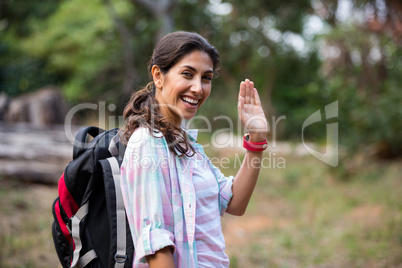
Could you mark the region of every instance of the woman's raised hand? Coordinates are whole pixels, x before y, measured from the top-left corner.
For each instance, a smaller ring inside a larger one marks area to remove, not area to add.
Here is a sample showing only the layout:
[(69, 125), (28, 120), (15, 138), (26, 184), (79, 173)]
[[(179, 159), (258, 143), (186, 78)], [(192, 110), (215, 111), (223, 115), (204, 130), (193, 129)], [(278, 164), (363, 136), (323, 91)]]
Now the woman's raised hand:
[(258, 92), (256, 88), (254, 88), (254, 83), (248, 79), (240, 83), (240, 87), (238, 101), (238, 112), (240, 120), (250, 135), (250, 142), (260, 142), (266, 139), (268, 131), (268, 124), (262, 108), (261, 103)]

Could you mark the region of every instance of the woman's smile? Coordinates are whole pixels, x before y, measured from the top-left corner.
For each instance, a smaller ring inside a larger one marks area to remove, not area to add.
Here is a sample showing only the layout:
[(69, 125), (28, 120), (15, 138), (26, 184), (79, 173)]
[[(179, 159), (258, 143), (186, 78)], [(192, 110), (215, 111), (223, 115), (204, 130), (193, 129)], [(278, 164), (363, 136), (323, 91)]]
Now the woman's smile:
[(189, 107), (197, 107), (199, 102), (199, 100), (191, 98), (192, 97), (182, 96), (181, 99), (187, 104), (191, 106)]

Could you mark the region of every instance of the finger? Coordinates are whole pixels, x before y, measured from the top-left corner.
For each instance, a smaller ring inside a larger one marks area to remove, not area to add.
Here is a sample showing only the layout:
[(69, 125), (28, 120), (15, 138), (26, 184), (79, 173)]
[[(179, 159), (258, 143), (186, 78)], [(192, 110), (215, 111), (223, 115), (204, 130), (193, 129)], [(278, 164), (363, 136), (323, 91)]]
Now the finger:
[(245, 97), (245, 104), (250, 104), (250, 93), (251, 95), (250, 88), (250, 81), (251, 80), (247, 79), (245, 81), (245, 90), (246, 88)]
[(245, 98), (245, 91), (246, 93), (245, 87), (245, 83), (243, 80), (240, 84), (239, 95), (239, 100), (240, 98), (241, 97)]
[(254, 91), (254, 82), (250, 81), (250, 104), (254, 105), (255, 103), (255, 99), (254, 94), (255, 96)]
[(258, 92), (256, 88), (254, 88), (253, 92), (254, 90), (255, 105), (260, 106), (261, 106), (261, 103), (260, 98)]
[(239, 96), (238, 107), (238, 115), (240, 120), (242, 121), (242, 117), (244, 106), (244, 98), (241, 96)]

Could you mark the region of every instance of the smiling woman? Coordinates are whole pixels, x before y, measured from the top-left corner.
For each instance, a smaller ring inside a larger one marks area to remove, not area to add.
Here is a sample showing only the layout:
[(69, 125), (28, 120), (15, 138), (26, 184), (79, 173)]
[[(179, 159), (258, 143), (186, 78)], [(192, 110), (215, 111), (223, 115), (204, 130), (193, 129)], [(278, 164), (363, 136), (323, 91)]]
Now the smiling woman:
[[(121, 169), (121, 187), (131, 233), (135, 249), (132, 267), (229, 267), (229, 259), (225, 252), (225, 245), (220, 218), (225, 212), (235, 215), (243, 215), (255, 186), (259, 174), (262, 152), (266, 147), (267, 124), (257, 91), (251, 81), (247, 79), (240, 83), (238, 109), (241, 122), (249, 131), (244, 140), (244, 146), (247, 150), (241, 167), (236, 176), (226, 177), (211, 162), (205, 154), (201, 145), (196, 142), (196, 131), (181, 129), (182, 119), (191, 119), (210, 95), (213, 76), (220, 62), (217, 50), (198, 34), (186, 32), (176, 32), (167, 35), (160, 40), (155, 49), (148, 67), (152, 81), (143, 89), (134, 93), (124, 111), (126, 125), (122, 132), (122, 136), (127, 145)], [(153, 165), (143, 163), (158, 163)]]
[[(152, 74), (157, 91), (156, 92), (156, 98), (159, 103), (163, 103), (169, 105), (162, 108), (170, 108), (176, 110), (176, 119), (175, 117), (176, 126), (179, 127), (181, 118), (190, 119), (194, 117), (198, 109), (211, 93), (211, 84), (214, 71), (213, 70), (213, 64), (211, 59), (207, 53), (199, 51), (194, 51), (184, 57), (165, 74), (162, 73), (157, 65), (152, 66)], [(167, 109), (161, 109), (160, 114), (166, 117), (170, 115)]]
[(175, 32), (164, 37), (158, 42), (148, 66), (148, 71), (153, 80), (143, 89), (134, 93), (124, 111), (124, 117), (127, 123), (123, 133), (124, 138), (127, 142), (133, 133), (140, 125), (145, 126), (150, 130), (157, 129), (166, 139), (171, 150), (177, 150), (179, 154), (188, 155), (194, 153), (186, 138), (186, 134), (180, 127), (181, 120), (193, 118), (198, 109), (210, 94), (212, 78), (220, 62), (218, 51), (198, 34), (186, 32)]

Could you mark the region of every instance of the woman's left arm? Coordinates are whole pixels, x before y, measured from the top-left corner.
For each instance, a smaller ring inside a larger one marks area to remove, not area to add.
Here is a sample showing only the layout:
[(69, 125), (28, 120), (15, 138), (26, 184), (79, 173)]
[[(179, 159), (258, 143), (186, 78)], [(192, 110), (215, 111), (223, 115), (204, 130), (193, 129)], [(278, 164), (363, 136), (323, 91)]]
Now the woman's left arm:
[[(243, 82), (241, 82), (240, 87), (238, 105), (238, 109), (239, 117), (244, 127), (248, 130), (249, 136), (249, 141), (255, 143), (262, 142), (266, 139), (268, 131), (268, 124), (262, 108), (259, 96), (257, 91), (254, 87), (254, 83), (247, 79)], [(258, 179), (263, 152), (261, 151), (256, 152), (247, 150), (242, 164), (233, 182), (233, 195), (226, 211), (231, 214), (240, 216), (244, 214)]]

